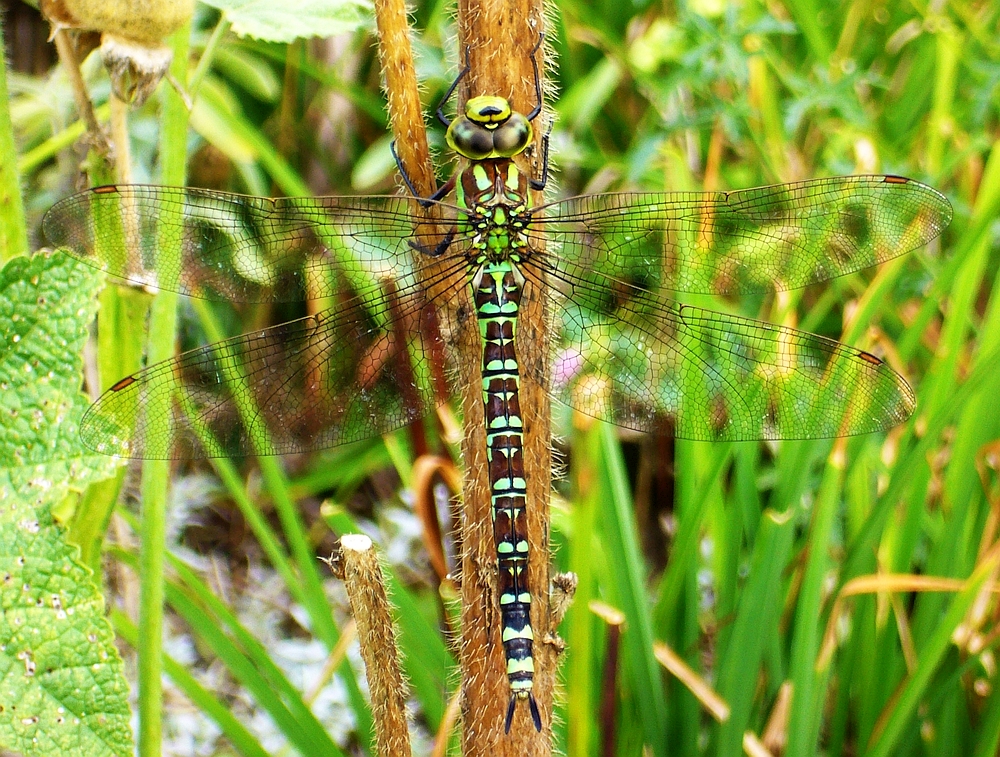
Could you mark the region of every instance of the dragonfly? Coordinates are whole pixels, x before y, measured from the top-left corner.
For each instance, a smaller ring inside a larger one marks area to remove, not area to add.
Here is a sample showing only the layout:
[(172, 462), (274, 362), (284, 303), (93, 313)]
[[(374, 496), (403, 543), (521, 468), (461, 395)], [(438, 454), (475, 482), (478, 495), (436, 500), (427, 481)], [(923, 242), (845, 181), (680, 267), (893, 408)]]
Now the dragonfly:
[[(914, 410), (915, 398), (906, 381), (875, 355), (818, 335), (676, 301), (677, 293), (729, 295), (794, 289), (869, 267), (923, 246), (945, 230), (953, 213), (947, 198), (918, 181), (892, 175), (835, 177), (727, 192), (611, 192), (532, 204), (531, 191), (545, 187), (548, 169), (547, 138), (540, 176), (530, 176), (514, 163), (534, 142), (533, 122), (542, 107), (536, 64), (536, 105), (525, 115), (496, 95), (473, 96), (454, 120), (442, 115), (447, 143), (460, 162), (456, 176), (430, 198), (403, 195), (264, 198), (196, 188), (120, 185), (95, 188), (59, 201), (42, 220), (47, 240), (89, 264), (134, 283), (214, 300), (271, 304), (327, 297), (335, 304), (321, 312), (191, 350), (119, 380), (85, 413), (80, 431), (84, 444), (101, 453), (131, 458), (278, 455), (348, 444), (389, 432), (424, 417), (443, 399), (438, 367), (455, 339), (438, 315), (446, 310), (474, 318), (479, 330), (482, 387), (501, 626), (510, 694), (504, 729), (509, 732), (517, 703), (525, 702), (536, 730), (543, 728), (534, 695), (522, 413), (518, 397), (523, 374), (546, 388), (554, 399), (592, 416), (640, 432), (670, 428), (678, 438), (714, 441), (823, 438), (878, 432), (904, 421)], [(542, 358), (519, 360), (518, 319), (522, 306), (541, 301), (553, 322)]]

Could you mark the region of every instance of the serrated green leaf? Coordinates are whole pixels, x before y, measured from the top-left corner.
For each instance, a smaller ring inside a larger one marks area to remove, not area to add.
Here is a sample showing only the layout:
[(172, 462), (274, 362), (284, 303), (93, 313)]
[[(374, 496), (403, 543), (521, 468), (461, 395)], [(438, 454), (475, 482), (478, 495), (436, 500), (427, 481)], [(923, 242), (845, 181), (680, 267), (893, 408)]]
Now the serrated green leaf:
[(370, 19), (372, 14), (371, 3), (364, 0), (304, 0), (295, 3), (277, 4), (260, 0), (207, 0), (207, 4), (224, 12), (236, 34), (273, 42), (288, 43), (300, 38), (327, 37), (355, 30)]
[(71, 491), (111, 474), (116, 462), (83, 450), (76, 430), (88, 400), (79, 392), (82, 363), (80, 355), (96, 305), (94, 295), (101, 281), (97, 273), (59, 253), (13, 259), (0, 274), (0, 483), (0, 746), (26, 755), (121, 756), (132, 754), (128, 689), (110, 625), (104, 617), (104, 600), (93, 581), (92, 572), (77, 561), (77, 549), (67, 543), (50, 510)]

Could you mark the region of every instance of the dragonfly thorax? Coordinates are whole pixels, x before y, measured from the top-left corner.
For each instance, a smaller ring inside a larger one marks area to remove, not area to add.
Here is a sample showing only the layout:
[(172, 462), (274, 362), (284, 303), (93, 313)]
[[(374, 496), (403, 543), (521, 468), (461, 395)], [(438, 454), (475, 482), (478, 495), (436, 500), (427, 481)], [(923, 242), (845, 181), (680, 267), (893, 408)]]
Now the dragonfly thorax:
[(458, 154), (471, 160), (481, 160), (512, 157), (524, 151), (533, 139), (533, 130), (527, 117), (512, 110), (506, 99), (494, 96), (479, 96), (466, 101), (465, 114), (451, 122), (446, 134), (447, 144)]
[(464, 231), (471, 239), (470, 248), (477, 261), (520, 260), (528, 248), (526, 230), (531, 220), (528, 198), (528, 183), (526, 177), (510, 159), (478, 161), (462, 170), (456, 187), (459, 205), (467, 210), (467, 215), (460, 221)]

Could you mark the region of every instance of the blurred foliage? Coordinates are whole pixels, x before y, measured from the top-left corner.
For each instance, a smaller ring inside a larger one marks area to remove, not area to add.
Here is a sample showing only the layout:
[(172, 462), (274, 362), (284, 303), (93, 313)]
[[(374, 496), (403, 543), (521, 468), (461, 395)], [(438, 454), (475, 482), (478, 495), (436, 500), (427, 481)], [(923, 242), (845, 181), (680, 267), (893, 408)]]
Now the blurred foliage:
[[(914, 418), (888, 434), (824, 441), (721, 445), (617, 436), (605, 427), (578, 428), (564, 409), (557, 410), (565, 473), (553, 514), (554, 565), (580, 575), (578, 594), (560, 630), (568, 645), (555, 734), (559, 753), (626, 755), (737, 755), (755, 740), (784, 755), (994, 755), (1000, 742), (994, 597), (998, 488), (1000, 300), (997, 296), (1000, 156), (995, 154), (1000, 76), (1000, 5), (990, 2), (924, 3), (700, 0), (675, 4), (562, 1), (552, 9), (549, 34), (555, 196), (620, 189), (728, 189), (828, 175), (881, 172), (909, 175), (944, 191), (955, 207), (955, 221), (939, 242), (896, 262), (779, 297), (749, 297), (718, 305), (824, 334), (878, 353), (911, 381), (919, 400)], [(285, 461), (281, 473), (217, 462), (210, 493), (190, 494), (208, 465), (178, 467), (174, 484), (175, 556), (190, 567), (171, 582), (173, 683), (197, 704), (197, 726), (180, 707), (166, 716), (173, 754), (277, 753), (285, 744), (307, 755), (329, 747), (323, 729), (346, 753), (366, 753), (367, 743), (357, 684), (334, 651), (345, 616), (335, 580), (325, 579), (321, 601), (304, 591), (296, 560), (327, 554), (349, 511), (369, 528), (396, 568), (396, 593), (415, 693), (420, 750), (446, 718), (448, 648), (429, 628), (450, 618), (406, 510), (413, 459), (404, 433), (386, 439)], [(198, 5), (192, 33), (193, 71), (208, 50), (189, 132), (190, 184), (258, 194), (380, 193), (396, 188), (371, 28), (329, 39), (267, 44), (220, 30), (218, 12)], [(45, 77), (10, 74), (9, 87), (29, 229), (38, 230), (41, 212), (77, 187), (82, 151), (66, 75), (58, 67)], [(416, 3), (414, 41), (429, 114), (458, 69), (452, 14), (446, 3)], [(134, 178), (158, 180), (159, 98), (130, 114)], [(729, 717), (719, 724), (687, 686), (658, 666), (652, 642), (664, 643), (727, 702)], [(617, 678), (606, 677), (609, 629), (587, 606), (598, 599), (625, 611)], [(220, 308), (221, 327), (233, 334), (294, 316), (290, 310)], [(95, 55), (83, 68), (100, 116), (110, 87)], [(112, 554), (119, 603), (135, 585), (129, 554)], [(184, 309), (181, 344), (205, 341), (199, 320)], [(892, 584), (890, 576), (956, 578), (932, 591), (911, 577)], [(614, 701), (614, 723), (597, 717), (605, 694)], [(337, 610), (327, 627), (320, 619), (327, 597)], [(439, 127), (428, 118), (433, 144), (444, 144)], [(120, 508), (135, 507), (128, 485)], [(442, 153), (439, 178), (452, 169)], [(129, 638), (125, 616), (116, 625)]]

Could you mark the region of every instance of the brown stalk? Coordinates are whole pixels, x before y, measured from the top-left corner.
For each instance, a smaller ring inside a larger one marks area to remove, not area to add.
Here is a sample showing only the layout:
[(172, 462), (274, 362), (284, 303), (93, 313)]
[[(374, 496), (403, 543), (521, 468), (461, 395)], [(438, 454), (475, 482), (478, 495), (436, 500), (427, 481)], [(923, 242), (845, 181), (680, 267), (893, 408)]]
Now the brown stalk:
[[(518, 705), (509, 735), (503, 730), (510, 693), (505, 668), (497, 590), (496, 560), (487, 472), (481, 376), (481, 346), (474, 319), (444, 312), (458, 357), (465, 433), (462, 446), (465, 463), (462, 520), (462, 635), (460, 656), (462, 677), (462, 754), (468, 757), (548, 757), (551, 753), (552, 698), (558, 645), (551, 642), (554, 633), (549, 604), (549, 495), (551, 483), (550, 412), (547, 392), (522, 372), (520, 402), (524, 423), (524, 462), (528, 495), (529, 581), (533, 596), (531, 619), (534, 632), (535, 693), (544, 729), (536, 733), (525, 704)], [(508, 98), (515, 110), (528, 114), (536, 103), (532, 55), (545, 28), (542, 0), (457, 0), (460, 56), (468, 51), (470, 70), (461, 83), (448, 112), (460, 112), (470, 95), (498, 95)], [(375, 7), (390, 118), (400, 162), (418, 193), (427, 197), (437, 189), (430, 160), (402, 0), (376, 0)], [(546, 316), (540, 291), (527, 285), (523, 296), (517, 343), (518, 356), (533, 375), (545, 375)], [(541, 165), (541, 140), (547, 129), (546, 111), (534, 120), (535, 142), (531, 155), (517, 158), (520, 169), (536, 177)], [(440, 287), (468, 289), (459, 276), (440, 283)], [(456, 299), (468, 314), (472, 307), (467, 295)], [(544, 73), (544, 47), (535, 54)], [(541, 203), (540, 192), (532, 200)]]
[(369, 537), (357, 534), (346, 534), (341, 539), (340, 566), (356, 624), (371, 696), (377, 753), (382, 757), (404, 757), (411, 754), (405, 707), (406, 686), (403, 682), (394, 627), (392, 621), (383, 577), (376, 553)]
[[(463, 754), (496, 757), (546, 757), (551, 754), (552, 699), (556, 668), (556, 646), (548, 642), (554, 633), (549, 606), (549, 495), (551, 486), (550, 411), (548, 393), (521, 370), (520, 402), (524, 424), (524, 462), (528, 501), (529, 583), (532, 593), (531, 621), (534, 634), (534, 693), (541, 715), (543, 730), (536, 733), (525, 705), (517, 706), (510, 734), (504, 735), (503, 725), (509, 698), (496, 589), (496, 556), (492, 530), (480, 372), (481, 349), (474, 322), (459, 334), (465, 428), (464, 544), (462, 564), (462, 616)], [(455, 110), (460, 112), (469, 96), (498, 95), (509, 99), (513, 109), (527, 114), (536, 104), (532, 55), (546, 26), (541, 0), (457, 0), (459, 43), (463, 59), (467, 50), (471, 70), (459, 86)], [(517, 352), (522, 365), (540, 367), (534, 375), (545, 375), (546, 316), (539, 291), (526, 286), (518, 325)], [(535, 143), (532, 158), (518, 157), (519, 168), (535, 177), (548, 115), (544, 112), (534, 121)], [(537, 52), (540, 72), (544, 73), (544, 47)], [(534, 204), (542, 202), (541, 193), (535, 193)]]
[(395, 150), (413, 185), (421, 196), (429, 196), (437, 189), (427, 139), (416, 75), (404, 0), (376, 0), (374, 4), (379, 41), (379, 55), (384, 78), (390, 124), (396, 139)]

